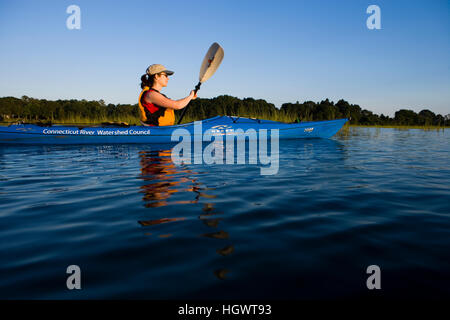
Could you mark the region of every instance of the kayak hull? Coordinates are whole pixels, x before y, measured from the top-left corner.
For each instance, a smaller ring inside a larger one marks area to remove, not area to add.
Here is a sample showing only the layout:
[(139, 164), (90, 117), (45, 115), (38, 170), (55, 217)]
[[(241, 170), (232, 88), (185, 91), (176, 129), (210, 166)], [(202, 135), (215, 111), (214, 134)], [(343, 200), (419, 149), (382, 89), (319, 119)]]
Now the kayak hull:
[(277, 130), (280, 139), (330, 138), (338, 132), (347, 121), (347, 119), (342, 119), (323, 121), (295, 123), (289, 124), (274, 121), (224, 116), (219, 116), (209, 119), (180, 125), (157, 127), (140, 126), (120, 127), (103, 127), (49, 126), (40, 126), (28, 124), (11, 125), (7, 127), (0, 127), (0, 144), (56, 145), (77, 144), (153, 144), (176, 143), (188, 136), (193, 141), (209, 141), (216, 140), (220, 136), (234, 136), (238, 139), (259, 139), (266, 136), (270, 137)]

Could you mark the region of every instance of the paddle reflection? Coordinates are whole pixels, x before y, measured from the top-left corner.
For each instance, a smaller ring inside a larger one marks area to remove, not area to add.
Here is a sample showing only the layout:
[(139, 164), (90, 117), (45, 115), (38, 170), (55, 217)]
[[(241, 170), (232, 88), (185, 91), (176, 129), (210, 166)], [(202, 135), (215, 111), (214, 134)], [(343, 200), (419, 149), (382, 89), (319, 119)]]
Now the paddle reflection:
[[(222, 219), (215, 216), (222, 215), (222, 212), (215, 209), (213, 203), (205, 203), (202, 209), (203, 213), (199, 215), (199, 219), (209, 228), (217, 229)], [(202, 234), (202, 236), (207, 238), (216, 239), (223, 242), (224, 240), (228, 241), (229, 237), (229, 233), (223, 230), (214, 231)], [(227, 256), (234, 252), (234, 246), (229, 244), (216, 250), (216, 253), (222, 256)], [(214, 274), (218, 279), (222, 280), (226, 279), (229, 270), (225, 268), (219, 268), (221, 269), (214, 270)]]

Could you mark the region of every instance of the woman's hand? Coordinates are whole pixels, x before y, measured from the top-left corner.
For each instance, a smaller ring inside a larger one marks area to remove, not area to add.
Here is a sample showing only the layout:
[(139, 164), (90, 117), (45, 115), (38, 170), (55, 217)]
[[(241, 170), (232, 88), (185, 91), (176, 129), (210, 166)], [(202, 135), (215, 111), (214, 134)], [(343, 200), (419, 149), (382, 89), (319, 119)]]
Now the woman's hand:
[(193, 100), (197, 98), (197, 95), (195, 91), (193, 89), (190, 93), (190, 98)]

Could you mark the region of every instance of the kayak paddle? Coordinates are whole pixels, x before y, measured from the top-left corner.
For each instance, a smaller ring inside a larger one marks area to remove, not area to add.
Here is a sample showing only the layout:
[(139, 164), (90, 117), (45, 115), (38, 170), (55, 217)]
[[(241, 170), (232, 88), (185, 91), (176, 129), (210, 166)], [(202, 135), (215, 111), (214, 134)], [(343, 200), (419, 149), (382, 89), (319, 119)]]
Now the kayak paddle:
[[(201, 84), (209, 79), (215, 72), (218, 68), (223, 59), (224, 55), (224, 50), (219, 44), (215, 42), (210, 47), (203, 60), (200, 70), (199, 77), (199, 81), (194, 90), (195, 94), (200, 88)], [(177, 124), (180, 124), (184, 116), (189, 105), (184, 108), (184, 109)]]

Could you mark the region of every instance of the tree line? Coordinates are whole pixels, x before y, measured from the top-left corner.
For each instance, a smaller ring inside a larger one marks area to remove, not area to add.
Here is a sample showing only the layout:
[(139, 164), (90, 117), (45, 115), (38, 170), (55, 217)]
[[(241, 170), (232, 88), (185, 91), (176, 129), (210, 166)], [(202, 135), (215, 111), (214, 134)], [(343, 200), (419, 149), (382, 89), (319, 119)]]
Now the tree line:
[(122, 119), (138, 119), (139, 115), (137, 105), (125, 104), (107, 104), (102, 100), (97, 101), (77, 100), (58, 100), (54, 101), (43, 99), (37, 99), (24, 96), (20, 99), (13, 97), (4, 97), (0, 98), (0, 121), (8, 121), (39, 122), (58, 122), (77, 121), (82, 120), (90, 122), (98, 122), (111, 120), (124, 121)]
[[(302, 103), (284, 103), (279, 110), (274, 104), (261, 99), (246, 98), (242, 99), (226, 95), (222, 95), (211, 99), (201, 98), (192, 101), (185, 115), (184, 122), (204, 119), (219, 115), (231, 115), (289, 122), (329, 120), (340, 118), (350, 118), (350, 124), (361, 125), (436, 126), (450, 126), (450, 115), (443, 116), (426, 109), (417, 113), (411, 110), (402, 109), (396, 112), (393, 118), (382, 114), (378, 115), (355, 104), (351, 104), (342, 99), (335, 103), (326, 99), (320, 102), (306, 101)], [(139, 113), (137, 104), (107, 104), (102, 100), (98, 101), (76, 100), (59, 100), (53, 101), (42, 99), (36, 99), (25, 96), (21, 98), (9, 97), (0, 97), (0, 122), (44, 122), (61, 123), (85, 121), (92, 123), (97, 123), (105, 121), (123, 121), (133, 124), (139, 124)], [(177, 117), (183, 111), (176, 111)]]

